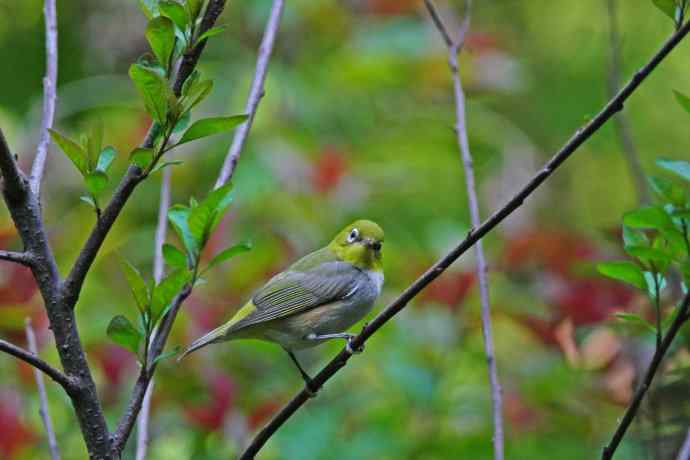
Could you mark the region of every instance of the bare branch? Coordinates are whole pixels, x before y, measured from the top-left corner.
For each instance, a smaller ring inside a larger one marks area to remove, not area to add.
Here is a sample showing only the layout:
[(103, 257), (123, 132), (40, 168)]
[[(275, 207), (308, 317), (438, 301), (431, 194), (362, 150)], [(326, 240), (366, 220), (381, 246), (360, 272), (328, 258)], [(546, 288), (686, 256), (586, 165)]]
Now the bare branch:
[[(646, 203), (650, 202), (649, 188), (640, 162), (640, 158), (634, 143), (628, 118), (624, 111), (620, 111), (613, 120), (616, 131), (622, 150), (623, 155), (634, 183), (639, 202)], [(617, 7), (616, 0), (608, 0), (607, 7), (609, 26), (609, 37), (611, 53), (610, 60), (608, 82), (609, 97), (614, 97), (620, 85), (620, 70), (622, 66), (621, 45), (617, 21)]]
[[(525, 200), (565, 161), (586, 141), (604, 125), (611, 117), (622, 109), (624, 103), (674, 48), (683, 40), (690, 30), (690, 22), (685, 24), (672, 35), (654, 55), (612, 99), (601, 110), (597, 115), (575, 133), (532, 179), (501, 208), (493, 214), (478, 227), (472, 229), (464, 240), (451, 251), (439, 260), (374, 318), (350, 344), (351, 349), (358, 349), (380, 328), (407, 305), (412, 299), (482, 238), (522, 205)], [(313, 390), (318, 390), (345, 365), (352, 355), (344, 347), (312, 380), (312, 390), (305, 388), (292, 399), (256, 436), (240, 458), (245, 459), (252, 459), (268, 440), (313, 394)]]
[(676, 460), (689, 460), (690, 458), (690, 428), (687, 433), (684, 441), (678, 454), (676, 458)]
[[(167, 230), (167, 214), (170, 203), (170, 196), (171, 168), (166, 168), (163, 172), (163, 176), (161, 186), (158, 219), (156, 231), (154, 253), (154, 279), (157, 285), (161, 281), (164, 267), (163, 246), (165, 242)], [(136, 460), (144, 460), (149, 442), (149, 420), (151, 397), (155, 381), (152, 379), (148, 387), (143, 400), (141, 411), (138, 418), (137, 446), (136, 451)], [(155, 334), (153, 338), (155, 342)]]
[(30, 184), (32, 193), (39, 196), (42, 177), (44, 172), (50, 137), (48, 129), (52, 128), (53, 124), (56, 102), (57, 75), (58, 69), (57, 24), (56, 0), (45, 0), (44, 6), (46, 53), (46, 74), (43, 80), (43, 117), (41, 125), (40, 137), (31, 171)]
[(684, 298), (676, 314), (672, 323), (663, 338), (661, 343), (655, 350), (654, 354), (643, 379), (636, 391), (609, 443), (602, 451), (602, 460), (608, 460), (612, 458), (622, 439), (633, 420), (646, 393), (649, 389), (658, 370), (669, 348), (680, 329), (688, 319), (688, 314), (690, 310), (690, 292)]
[[(488, 278), (488, 268), (481, 240), (475, 244), (475, 250), (477, 261), (476, 271), (479, 279), (482, 331), (485, 351), (488, 367), (493, 413), (494, 432), (493, 441), (494, 459), (499, 460), (504, 459), (504, 444), (502, 406), (502, 392), (495, 358), (492, 334)], [(458, 41), (448, 46), (448, 56), (454, 91), (456, 118), (455, 130), (459, 149), (464, 167), (466, 185), (472, 226), (476, 228), (481, 225), (481, 220), (475, 181), (473, 162), (468, 140), (465, 107), (465, 97), (459, 72), (459, 63), (458, 56), (459, 44), (463, 43), (465, 35), (469, 25), (471, 6), (471, 0), (467, 1), (462, 28), (458, 36)], [(433, 4), (430, 0), (425, 0), (425, 4), (441, 35), (447, 43), (448, 35)]]
[(60, 371), (38, 357), (34, 354), (4, 340), (0, 340), (0, 350), (28, 363), (29, 364), (43, 372), (56, 382), (62, 386), (69, 395), (74, 392), (76, 388), (76, 383)]
[[(39, 397), (39, 411), (47, 436), (49, 449), (52, 460), (59, 460), (60, 456), (55, 433), (49, 413), (47, 396), (42, 373), (36, 368), (34, 368), (34, 376), (36, 381)], [(25, 331), (29, 350), (34, 356), (38, 356), (36, 340), (35, 335), (30, 318), (26, 318)]]
[[(145, 179), (141, 169), (131, 165), (117, 187), (110, 201), (104, 209), (81, 250), (72, 268), (63, 285), (62, 294), (73, 307), (76, 303), (84, 280), (112, 226), (139, 183)], [(183, 84), (193, 70), (204, 48), (204, 41), (185, 54), (176, 76), (173, 86), (175, 94), (179, 96)], [(222, 11), (226, 0), (209, 0), (199, 31), (199, 35), (211, 28)], [(155, 122), (150, 128), (141, 147), (149, 148), (153, 146), (158, 128)]]
[(261, 99), (264, 94), (264, 85), (268, 66), (274, 45), (284, 5), (284, 0), (274, 0), (272, 6), (269, 18), (265, 28), (257, 59), (255, 73), (245, 108), (245, 112), (248, 116), (247, 120), (236, 128), (233, 140), (215, 184), (215, 189), (223, 186), (233, 175), (236, 166), (249, 133)]
[(29, 266), (33, 263), (33, 258), (29, 253), (25, 252), (19, 252), (0, 250), (0, 260), (5, 260), (17, 263), (22, 265)]
[(3, 180), (2, 189), (3, 193), (7, 199), (17, 203), (21, 196), (25, 195), (28, 189), (27, 185), (27, 181), (24, 175), (19, 168), (15, 158), (11, 152), (1, 129), (0, 130), (0, 171)]

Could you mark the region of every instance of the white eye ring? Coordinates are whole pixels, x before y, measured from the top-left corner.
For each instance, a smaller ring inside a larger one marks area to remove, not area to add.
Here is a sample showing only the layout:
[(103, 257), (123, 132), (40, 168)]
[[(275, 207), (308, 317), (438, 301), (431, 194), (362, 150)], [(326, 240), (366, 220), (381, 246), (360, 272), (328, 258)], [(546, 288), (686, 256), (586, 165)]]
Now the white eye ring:
[(358, 239), (359, 235), (359, 231), (357, 228), (353, 228), (349, 234), (347, 238), (348, 243), (352, 243)]

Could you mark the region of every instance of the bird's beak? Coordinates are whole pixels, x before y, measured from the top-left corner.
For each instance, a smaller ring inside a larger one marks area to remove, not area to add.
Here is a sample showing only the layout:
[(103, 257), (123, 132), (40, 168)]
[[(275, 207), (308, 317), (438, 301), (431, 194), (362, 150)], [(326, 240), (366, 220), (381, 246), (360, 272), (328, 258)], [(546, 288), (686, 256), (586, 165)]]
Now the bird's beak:
[(374, 251), (378, 251), (382, 248), (382, 244), (380, 241), (373, 239), (368, 238), (364, 240), (367, 247), (374, 250)]

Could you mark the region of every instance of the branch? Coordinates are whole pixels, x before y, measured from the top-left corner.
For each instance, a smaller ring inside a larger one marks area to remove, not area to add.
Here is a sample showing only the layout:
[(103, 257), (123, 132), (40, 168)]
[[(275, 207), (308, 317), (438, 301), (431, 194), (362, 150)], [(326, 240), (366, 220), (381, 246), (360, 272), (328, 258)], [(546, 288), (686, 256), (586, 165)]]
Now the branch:
[[(361, 348), (369, 337), (400, 311), (423, 289), (447, 269), (450, 265), (507, 217), (520, 207), (523, 202), (579, 147), (604, 125), (611, 117), (622, 109), (624, 103), (667, 55), (680, 43), (690, 30), (690, 21), (675, 32), (656, 53), (600, 112), (570, 138), (567, 142), (526, 185), (503, 206), (479, 226), (471, 230), (465, 239), (456, 247), (432, 266), (397, 298), (375, 317), (350, 344), (351, 349)], [(306, 387), (292, 399), (257, 435), (242, 455), (240, 459), (252, 459), (274, 433), (309, 399), (313, 392)], [(317, 390), (346, 364), (352, 355), (344, 348), (312, 379), (312, 388)]]
[[(39, 370), (34, 368), (34, 376), (36, 381), (39, 397), (39, 412), (46, 431), (49, 449), (52, 460), (59, 460), (60, 456), (56, 438), (51, 419), (49, 414), (47, 396), (42, 374)], [(30, 318), (26, 319), (25, 331), (29, 350), (34, 356), (38, 356), (35, 334), (32, 325)]]
[(60, 371), (38, 357), (34, 354), (11, 343), (4, 340), (0, 340), (0, 350), (28, 363), (37, 369), (41, 370), (53, 380), (62, 386), (68, 394), (73, 394), (76, 389), (76, 383)]
[(42, 177), (44, 172), (50, 138), (49, 131), (53, 124), (56, 102), (57, 74), (58, 68), (57, 25), (56, 0), (45, 0), (44, 6), (46, 53), (46, 74), (43, 80), (43, 117), (41, 125), (40, 137), (31, 171), (30, 184), (32, 193), (39, 197)]
[[(472, 226), (476, 228), (481, 222), (472, 157), (468, 140), (465, 107), (465, 97), (459, 72), (458, 55), (468, 29), (470, 18), (471, 0), (467, 0), (463, 22), (457, 41), (452, 41), (438, 14), (431, 0), (425, 0), (425, 5), (441, 35), (448, 45), (448, 57), (454, 89), (456, 120), (455, 130), (463, 164)], [(493, 412), (494, 433), (493, 440), (494, 460), (500, 460), (504, 459), (504, 443), (502, 409), (502, 392), (495, 357), (492, 333), (488, 277), (488, 268), (481, 240), (475, 244), (477, 263), (476, 271), (479, 281), (482, 329), (484, 345), (488, 368)]]
[[(141, 169), (135, 166), (130, 166), (114, 192), (110, 201), (101, 214), (80, 252), (71, 270), (64, 283), (62, 292), (68, 303), (74, 306), (78, 299), (84, 280), (112, 226), (138, 184), (146, 178)], [(192, 72), (204, 48), (205, 40), (184, 55), (177, 73), (173, 87), (175, 94), (179, 96), (183, 83)], [(203, 17), (199, 31), (199, 35), (211, 28), (222, 11), (226, 0), (210, 0)], [(155, 122), (150, 128), (141, 147), (149, 148), (153, 146), (158, 128)]]
[[(634, 183), (639, 202), (646, 203), (650, 202), (649, 190), (642, 167), (640, 163), (640, 158), (634, 143), (630, 126), (629, 121), (625, 113), (622, 110), (614, 119), (614, 126), (622, 149), (623, 155)], [(622, 59), (621, 54), (621, 45), (617, 22), (616, 5), (616, 0), (607, 0), (607, 8), (609, 24), (609, 38), (611, 51), (608, 83), (609, 97), (613, 97), (618, 90), (620, 83), (620, 72)]]
[(147, 367), (143, 367), (136, 382), (131, 396), (126, 409), (119, 421), (116, 429), (111, 438), (113, 455), (117, 457), (124, 447), (130, 435), (133, 426), (136, 421), (144, 399), (146, 392), (157, 366), (156, 359), (162, 353), (176, 317), (183, 302), (188, 298), (192, 291), (192, 285), (187, 285), (175, 298), (172, 303), (171, 308), (161, 321), (159, 328), (151, 346), (151, 351), (150, 355), (152, 364)]
[(0, 260), (5, 260), (17, 263), (26, 266), (30, 266), (33, 262), (33, 258), (30, 253), (24, 252), (19, 252), (0, 250)]
[(15, 156), (11, 152), (1, 129), (0, 130), (0, 173), (2, 173), (3, 183), (3, 193), (7, 199), (15, 203), (25, 195), (28, 190), (26, 178), (17, 165)]
[(284, 5), (284, 0), (274, 0), (272, 6), (269, 18), (265, 28), (257, 59), (255, 73), (251, 86), (245, 109), (248, 119), (236, 128), (232, 143), (225, 159), (214, 188), (219, 188), (229, 181), (233, 174), (250, 130), (261, 99), (264, 94), (264, 86), (268, 65), (274, 45)]
[(684, 441), (678, 454), (676, 460), (686, 460), (690, 459), (690, 429), (689, 429), (686, 436)]
[[(170, 192), (171, 168), (166, 168), (163, 172), (160, 195), (160, 200), (154, 250), (155, 254), (154, 259), (154, 280), (157, 285), (162, 278), (164, 266), (163, 247), (166, 238), (167, 224), (167, 214), (170, 203)], [(136, 460), (145, 460), (149, 439), (148, 429), (151, 398), (153, 390), (154, 381), (151, 380), (144, 397), (140, 414), (138, 420), (138, 430), (136, 454)], [(153, 337), (155, 342), (155, 334)]]
[(690, 310), (690, 293), (688, 293), (683, 300), (670, 327), (664, 336), (660, 345), (656, 348), (651, 362), (648, 367), (643, 380), (636, 391), (609, 443), (604, 448), (602, 452), (602, 460), (607, 460), (612, 458), (623, 437), (633, 420), (646, 393), (650, 387), (661, 363), (663, 360), (670, 346), (681, 327), (688, 319), (688, 313)]

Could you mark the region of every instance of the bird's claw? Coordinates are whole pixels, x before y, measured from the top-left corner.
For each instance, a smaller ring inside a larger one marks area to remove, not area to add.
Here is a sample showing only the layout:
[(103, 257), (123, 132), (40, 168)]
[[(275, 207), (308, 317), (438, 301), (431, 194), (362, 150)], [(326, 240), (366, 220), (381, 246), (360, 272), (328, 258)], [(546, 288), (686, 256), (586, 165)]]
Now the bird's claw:
[(309, 380), (309, 381), (305, 380), (305, 388), (306, 392), (310, 399), (311, 398), (317, 397), (316, 396), (318, 392), (318, 388), (315, 388), (313, 381)]
[(352, 335), (351, 336), (347, 338), (346, 343), (345, 349), (350, 355), (357, 354), (361, 354), (364, 350), (364, 344), (360, 345), (359, 347), (355, 348), (352, 347), (352, 342), (356, 336)]

